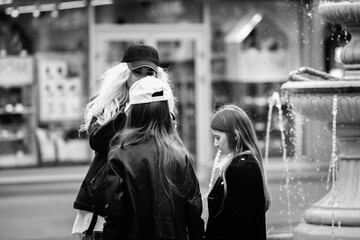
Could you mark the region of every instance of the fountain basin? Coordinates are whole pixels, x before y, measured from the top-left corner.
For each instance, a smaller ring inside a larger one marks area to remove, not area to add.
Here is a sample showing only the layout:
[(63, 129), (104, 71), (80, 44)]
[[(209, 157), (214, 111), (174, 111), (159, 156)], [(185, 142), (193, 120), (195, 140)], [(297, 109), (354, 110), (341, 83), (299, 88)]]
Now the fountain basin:
[[(329, 76), (325, 75), (321, 77), (316, 75), (312, 75), (307, 72), (310, 68), (306, 68), (290, 74), (290, 80), (282, 85), (281, 90), (287, 96), (294, 111), (312, 120), (321, 121), (331, 123), (333, 118), (332, 115), (333, 101), (334, 95), (337, 95), (338, 103), (337, 124), (349, 123), (347, 124), (360, 124), (360, 81), (350, 80), (334, 80)], [(297, 80), (301, 78), (301, 82)]]
[[(322, 199), (312, 205), (311, 208), (307, 209), (304, 214), (304, 218), (307, 223), (321, 225), (331, 225), (333, 221), (335, 226), (347, 226), (351, 227), (356, 226), (360, 226), (360, 185), (358, 184), (360, 180), (360, 174), (356, 170), (360, 169), (360, 161), (353, 158), (345, 160), (343, 157), (343, 161), (340, 161), (339, 166), (339, 171), (337, 180), (333, 189), (333, 191), (329, 191)], [(360, 127), (357, 132), (359, 135), (360, 131)], [(359, 153), (357, 150), (357, 157)], [(356, 155), (352, 156), (356, 158)]]
[[(360, 235), (360, 49), (360, 2), (353, 0), (326, 0), (320, 2), (317, 10), (325, 21), (341, 24), (351, 36), (350, 42), (345, 45), (341, 51), (340, 58), (345, 70), (344, 78), (337, 78), (323, 72), (304, 67), (290, 74), (290, 81), (282, 85), (281, 89), (285, 93), (294, 111), (309, 119), (328, 123), (329, 129), (333, 135), (329, 142), (333, 148), (329, 170), (332, 174), (332, 189), (321, 199), (304, 212), (304, 221), (294, 229), (294, 240), (323, 240), (327, 239), (358, 240)], [(339, 143), (339, 149), (336, 148)]]
[(360, 3), (357, 1), (344, 1), (338, 2), (335, 1), (331, 2), (327, 2), (320, 4), (318, 10), (323, 19), (330, 22), (339, 23), (345, 25), (349, 23), (350, 24), (356, 24), (360, 22)]
[[(339, 156), (338, 171), (336, 178), (331, 190), (321, 199), (304, 212), (304, 222), (294, 229), (294, 240), (311, 239), (329, 239), (330, 237), (339, 236), (339, 239), (357, 239), (360, 234), (360, 118), (360, 79), (354, 79), (348, 80), (336, 78), (328, 74), (307, 67), (303, 67), (298, 70), (290, 74), (289, 81), (282, 85), (281, 90), (286, 96), (293, 110), (306, 118), (327, 123), (330, 131), (336, 126), (335, 133), (340, 148), (337, 154)], [(334, 108), (335, 94), (336, 96), (336, 110)], [(335, 110), (336, 114), (336, 123), (333, 114)], [(331, 138), (328, 143), (331, 144)]]

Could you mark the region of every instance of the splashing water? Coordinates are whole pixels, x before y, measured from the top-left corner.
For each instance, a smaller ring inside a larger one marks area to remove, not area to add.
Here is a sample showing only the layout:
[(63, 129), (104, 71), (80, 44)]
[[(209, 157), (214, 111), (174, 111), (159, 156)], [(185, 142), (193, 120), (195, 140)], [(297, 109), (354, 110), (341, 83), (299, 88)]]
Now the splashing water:
[(272, 118), (273, 109), (274, 105), (275, 105), (279, 103), (281, 104), (280, 100), (280, 96), (278, 92), (274, 92), (272, 96), (269, 99), (269, 107), (267, 123), (266, 133), (265, 152), (265, 160), (264, 158), (266, 165), (268, 162), (269, 146), (270, 138), (270, 134)]
[(220, 157), (221, 152), (222, 151), (218, 150), (214, 160), (213, 166), (212, 168), (210, 180), (208, 186), (208, 191), (205, 195), (205, 197), (207, 197), (211, 190), (213, 185), (213, 183), (215, 176), (216, 166), (218, 165)]
[(334, 218), (335, 210), (335, 182), (337, 175), (337, 167), (338, 157), (336, 153), (336, 118), (338, 109), (337, 108), (337, 95), (334, 95), (333, 99), (332, 112), (333, 119), (332, 124), (332, 147), (331, 162), (329, 168), (329, 170), (327, 182), (327, 190), (329, 187), (330, 178), (332, 178), (332, 186), (331, 190), (332, 198), (332, 239), (334, 239), (334, 228), (335, 222)]
[[(281, 103), (280, 96), (278, 92), (274, 92), (272, 96), (269, 99), (269, 109), (267, 123), (266, 129), (265, 146), (265, 162), (266, 164), (269, 163), (269, 155), (270, 137), (271, 126), (272, 116), (274, 106), (277, 106), (278, 109), (279, 104), (281, 108)], [(281, 112), (281, 109), (280, 110)]]
[(202, 196), (202, 198), (204, 209), (203, 214), (203, 218), (206, 219), (208, 218), (208, 215), (207, 198), (212, 188), (215, 176), (216, 168), (219, 162), (221, 152), (222, 151), (218, 150), (216, 156), (215, 156), (212, 168), (210, 180), (208, 185), (208, 189), (206, 193)]
[[(338, 158), (338, 157), (336, 153), (337, 148), (336, 147), (336, 126), (337, 106), (337, 95), (334, 95), (333, 99), (332, 112), (333, 119), (332, 124), (332, 148), (331, 161), (329, 167), (326, 189), (328, 190), (330, 185), (330, 180), (332, 177), (332, 182), (333, 184), (334, 183), (337, 173), (336, 170), (337, 170), (336, 165)], [(333, 185), (332, 183), (332, 187), (333, 187)]]
[(275, 105), (278, 110), (279, 125), (279, 129), (281, 133), (282, 151), (282, 158), (284, 162), (285, 166), (285, 186), (287, 201), (287, 210), (289, 229), (292, 230), (291, 212), (290, 191), (290, 181), (289, 162), (288, 162), (286, 146), (285, 139), (284, 122), (283, 117), (282, 106), (280, 96), (278, 92), (274, 92), (272, 96), (269, 100), (269, 107), (267, 127), (266, 133), (265, 156), (265, 162), (267, 165), (268, 161), (268, 157), (270, 137), (271, 120), (273, 108)]
[(276, 104), (277, 109), (278, 107), (279, 121), (279, 128), (281, 133), (282, 149), (282, 156), (285, 166), (286, 181), (285, 184), (286, 195), (287, 197), (288, 217), (289, 229), (292, 230), (291, 211), (290, 192), (290, 179), (289, 164), (287, 156), (287, 153), (285, 139), (284, 124), (282, 108), (281, 103), (279, 100)]

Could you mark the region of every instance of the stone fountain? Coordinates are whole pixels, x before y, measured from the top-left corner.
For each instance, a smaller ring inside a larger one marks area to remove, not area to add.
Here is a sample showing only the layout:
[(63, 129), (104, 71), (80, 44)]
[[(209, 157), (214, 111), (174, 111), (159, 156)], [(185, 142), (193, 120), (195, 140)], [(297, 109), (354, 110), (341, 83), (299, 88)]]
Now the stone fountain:
[[(351, 40), (343, 49), (340, 56), (345, 68), (344, 77), (338, 78), (314, 69), (303, 67), (290, 74), (290, 80), (282, 85), (282, 90), (287, 96), (294, 111), (312, 120), (327, 122), (330, 131), (336, 130), (336, 137), (339, 147), (337, 154), (338, 158), (338, 171), (330, 192), (304, 212), (304, 222), (299, 224), (293, 231), (293, 240), (315, 240), (336, 239), (348, 240), (360, 239), (360, 1), (347, 1), (324, 1), (319, 4), (319, 12), (325, 21), (341, 24), (351, 35)], [(335, 117), (336, 127), (334, 123), (334, 99), (336, 99), (335, 105), (337, 110)]]

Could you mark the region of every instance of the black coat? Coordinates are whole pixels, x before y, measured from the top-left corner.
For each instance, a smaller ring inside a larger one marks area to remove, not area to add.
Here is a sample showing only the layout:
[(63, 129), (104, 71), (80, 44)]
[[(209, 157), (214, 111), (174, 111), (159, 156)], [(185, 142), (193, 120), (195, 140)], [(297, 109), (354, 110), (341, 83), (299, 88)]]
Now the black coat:
[(154, 140), (151, 139), (140, 144), (128, 146), (124, 148), (119, 147), (109, 152), (108, 175), (106, 187), (107, 193), (106, 221), (103, 231), (103, 240), (111, 240), (130, 239), (134, 240), (173, 239), (183, 240), (187, 239), (194, 240), (199, 240), (203, 238), (204, 232), (204, 223), (201, 217), (202, 209), (202, 204), (199, 184), (190, 161), (187, 155), (178, 153), (175, 157), (176, 166), (171, 170), (170, 175), (172, 179), (182, 192), (182, 196), (175, 194), (173, 191), (167, 194), (164, 190), (163, 187), (169, 190), (169, 186), (164, 177), (160, 174), (158, 150)]
[(266, 240), (265, 198), (264, 195), (263, 180), (259, 166), (251, 156), (243, 156), (241, 157), (235, 157), (231, 162), (225, 174), (227, 185), (227, 192), (226, 197), (223, 202), (224, 194), (224, 184), (223, 179), (220, 175), (216, 182), (208, 197), (209, 218), (207, 223), (206, 232), (206, 240)]
[(123, 128), (126, 119), (126, 115), (124, 112), (120, 112), (111, 119), (102, 125), (99, 125), (95, 117), (91, 120), (89, 131), (89, 143), (91, 148), (95, 151), (95, 155), (93, 159), (86, 175), (82, 183), (75, 201), (73, 205), (75, 209), (88, 211), (97, 213), (98, 215), (105, 216), (105, 203), (106, 205), (105, 195), (98, 194), (94, 196), (94, 190), (93, 192), (91, 181), (98, 177), (99, 170), (106, 167), (107, 157), (110, 147), (110, 143), (112, 139), (119, 130)]

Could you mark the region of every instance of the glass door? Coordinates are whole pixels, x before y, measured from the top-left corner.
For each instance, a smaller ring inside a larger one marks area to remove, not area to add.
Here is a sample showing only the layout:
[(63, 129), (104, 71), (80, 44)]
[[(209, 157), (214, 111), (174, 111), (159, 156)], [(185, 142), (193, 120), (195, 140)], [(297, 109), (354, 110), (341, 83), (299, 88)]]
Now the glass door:
[(157, 48), (159, 52), (161, 62), (168, 68), (169, 77), (174, 85), (176, 99), (177, 115), (177, 123), (178, 121), (177, 129), (185, 145), (192, 155), (196, 155), (196, 123), (195, 119), (196, 115), (195, 90), (195, 42), (186, 40), (177, 40), (173, 41), (169, 40), (159, 40), (157, 43)]
[[(149, 26), (140, 26), (136, 27), (116, 26), (111, 27), (107, 26), (97, 26), (95, 30), (93, 49), (94, 62), (93, 67), (92, 82), (90, 83), (91, 89), (97, 89), (98, 83), (98, 76), (108, 67), (115, 62), (121, 61), (124, 52), (128, 45), (133, 42), (139, 42), (151, 45), (158, 49), (161, 67), (166, 68), (174, 87), (174, 93), (176, 97), (177, 117), (178, 124), (177, 129), (185, 145), (193, 157), (197, 165), (202, 165), (202, 161), (209, 161), (211, 158), (211, 142), (209, 117), (211, 112), (210, 89), (210, 82), (204, 80), (207, 72), (205, 62), (203, 58), (205, 50), (202, 43), (203, 38), (201, 25), (191, 25), (182, 29), (177, 26), (161, 26), (157, 25)], [(136, 33), (131, 29), (137, 29)]]

